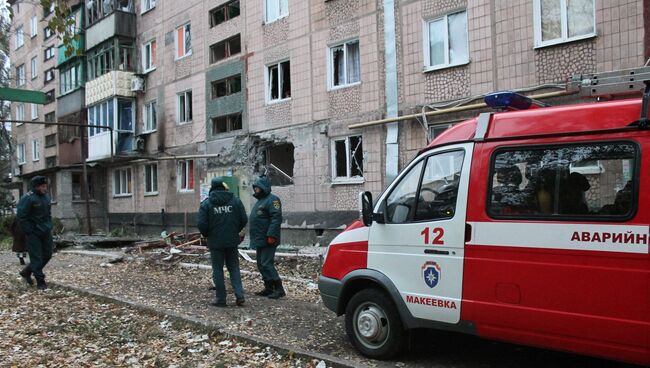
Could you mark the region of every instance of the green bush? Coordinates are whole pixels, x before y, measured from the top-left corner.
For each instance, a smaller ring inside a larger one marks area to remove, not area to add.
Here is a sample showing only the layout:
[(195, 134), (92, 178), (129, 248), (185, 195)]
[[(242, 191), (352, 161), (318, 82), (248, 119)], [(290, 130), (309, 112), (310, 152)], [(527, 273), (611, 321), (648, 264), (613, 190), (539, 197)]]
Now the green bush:
[[(0, 218), (0, 237), (12, 237), (11, 230), (11, 225), (14, 220), (15, 215), (11, 214), (12, 215), (5, 215)], [(52, 217), (52, 223), (53, 227), (52, 232), (56, 235), (62, 234), (64, 230), (63, 222), (57, 217)]]
[(9, 214), (11, 215), (5, 215), (1, 217), (0, 218), (0, 237), (11, 237), (11, 225), (14, 220), (15, 216), (14, 214)]
[(52, 226), (53, 224), (52, 232), (54, 235), (58, 235), (62, 234), (64, 230), (64, 226), (60, 218), (56, 217), (52, 217)]

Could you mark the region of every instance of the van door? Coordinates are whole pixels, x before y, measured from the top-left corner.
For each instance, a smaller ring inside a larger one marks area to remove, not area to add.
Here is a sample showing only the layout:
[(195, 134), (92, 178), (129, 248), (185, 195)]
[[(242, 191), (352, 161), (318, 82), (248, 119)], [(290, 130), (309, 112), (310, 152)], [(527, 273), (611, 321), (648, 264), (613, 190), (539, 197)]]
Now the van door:
[(426, 153), (412, 162), (379, 199), (375, 212), (384, 214), (385, 223), (373, 223), (369, 230), (368, 267), (379, 271), (388, 276), (398, 289), (408, 308), (414, 317), (450, 323), (459, 323), (462, 291), (466, 209), (473, 143), (467, 143), (443, 147)]

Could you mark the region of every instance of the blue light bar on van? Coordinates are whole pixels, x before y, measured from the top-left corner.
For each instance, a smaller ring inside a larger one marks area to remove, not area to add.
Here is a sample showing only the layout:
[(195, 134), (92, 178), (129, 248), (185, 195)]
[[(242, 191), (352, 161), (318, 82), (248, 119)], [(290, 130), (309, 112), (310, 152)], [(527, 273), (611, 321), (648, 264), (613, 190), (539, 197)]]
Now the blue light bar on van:
[(506, 109), (511, 110), (523, 110), (527, 109), (532, 105), (533, 101), (529, 98), (525, 96), (514, 92), (508, 91), (501, 91), (499, 92), (495, 92), (485, 95), (484, 102), (489, 106), (494, 109), (502, 110)]

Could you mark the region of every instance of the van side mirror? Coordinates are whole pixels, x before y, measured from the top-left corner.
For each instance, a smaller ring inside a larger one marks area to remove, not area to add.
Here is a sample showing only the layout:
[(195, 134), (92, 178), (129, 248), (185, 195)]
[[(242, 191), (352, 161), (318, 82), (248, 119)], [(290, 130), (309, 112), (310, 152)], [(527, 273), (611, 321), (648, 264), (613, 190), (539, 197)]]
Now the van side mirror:
[(365, 226), (371, 226), (373, 219), (373, 201), (372, 194), (368, 191), (359, 193), (360, 214), (361, 220)]

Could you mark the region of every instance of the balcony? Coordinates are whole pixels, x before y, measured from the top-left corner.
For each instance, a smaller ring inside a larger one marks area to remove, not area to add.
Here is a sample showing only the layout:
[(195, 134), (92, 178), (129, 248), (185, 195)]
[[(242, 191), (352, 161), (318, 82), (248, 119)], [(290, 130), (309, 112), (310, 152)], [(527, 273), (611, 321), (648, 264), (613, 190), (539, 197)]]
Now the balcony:
[(57, 106), (56, 110), (58, 116), (63, 117), (76, 112), (82, 111), (84, 107), (85, 92), (83, 88), (79, 88), (75, 90), (62, 96), (57, 97)]
[(135, 149), (134, 145), (135, 141), (134, 131), (135, 119), (135, 100), (131, 98), (113, 98), (88, 107), (88, 124), (114, 128), (112, 135), (110, 129), (96, 127), (88, 127), (88, 160), (93, 161), (109, 158), (113, 155), (121, 155), (132, 153)]
[(85, 103), (87, 107), (114, 96), (132, 97), (135, 95), (131, 88), (131, 82), (135, 75), (133, 72), (115, 70), (102, 75), (90, 81), (86, 82), (85, 89)]
[(136, 16), (134, 12), (133, 0), (128, 1), (118, 0), (97, 0), (92, 2), (92, 6), (87, 7), (86, 50), (89, 50), (107, 40), (113, 37), (118, 36), (136, 38)]
[[(85, 39), (83, 34), (79, 34), (79, 39), (73, 39), (71, 44), (67, 46), (62, 44), (58, 46), (57, 59), (57, 66), (58, 66), (71, 60), (78, 56), (83, 55), (84, 51), (85, 43)], [(67, 52), (68, 56), (66, 56), (66, 50)]]

